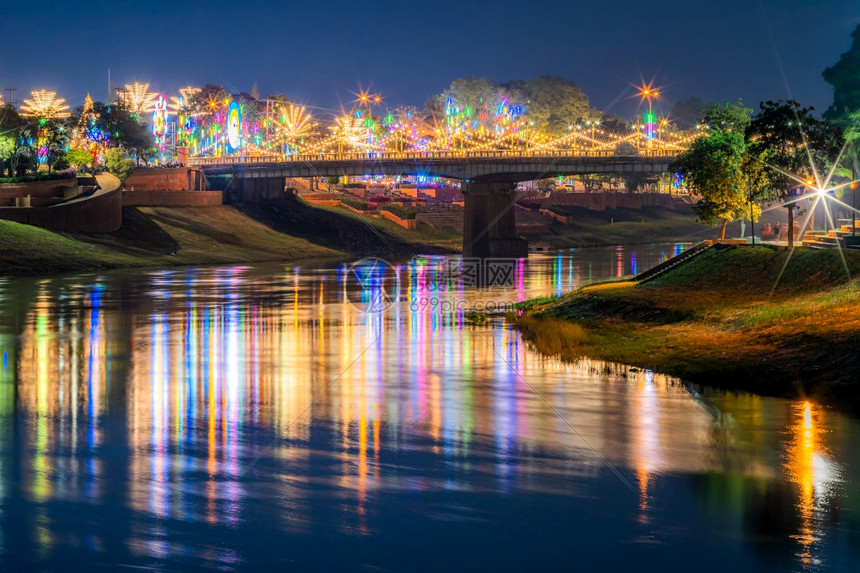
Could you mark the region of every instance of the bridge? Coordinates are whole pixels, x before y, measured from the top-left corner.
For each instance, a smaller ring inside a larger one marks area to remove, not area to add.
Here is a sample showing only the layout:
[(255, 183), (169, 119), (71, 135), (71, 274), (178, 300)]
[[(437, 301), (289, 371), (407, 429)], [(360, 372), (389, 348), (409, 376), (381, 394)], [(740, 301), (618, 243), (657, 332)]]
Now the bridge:
[(560, 152), (509, 150), (505, 151), (459, 151), (369, 153), (365, 152), (302, 154), (280, 156), (266, 155), (254, 155), (189, 158), (189, 164), (202, 167), (207, 174), (231, 174), (242, 179), (271, 178), (299, 178), (384, 175), (423, 175), (478, 182), (517, 182), (564, 175), (599, 174), (660, 174), (666, 172), (679, 153), (674, 150), (648, 150), (625, 156), (611, 151), (593, 151), (571, 150)]
[(515, 220), (516, 183), (561, 175), (602, 174), (637, 174), (658, 175), (666, 172), (678, 154), (677, 150), (662, 149), (635, 151), (629, 154), (621, 154), (615, 151), (574, 149), (550, 152), (543, 149), (538, 150), (462, 151), (413, 151), (380, 153), (360, 152), (277, 155), (245, 155), (189, 158), (188, 164), (201, 167), (207, 175), (231, 174), (237, 194), (245, 200), (262, 200), (281, 197), (287, 178), (301, 178), (384, 175), (434, 176), (460, 180), (465, 202), (464, 255), (470, 257), (522, 257), (527, 255), (527, 242), (516, 235)]

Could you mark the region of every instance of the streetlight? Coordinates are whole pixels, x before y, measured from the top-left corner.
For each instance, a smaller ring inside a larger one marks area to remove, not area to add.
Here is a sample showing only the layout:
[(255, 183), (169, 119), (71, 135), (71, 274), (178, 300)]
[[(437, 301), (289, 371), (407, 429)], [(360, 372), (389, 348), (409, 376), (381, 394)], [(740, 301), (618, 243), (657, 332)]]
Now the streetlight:
[(646, 139), (650, 140), (654, 139), (656, 126), (654, 121), (653, 110), (653, 99), (659, 99), (660, 95), (660, 91), (649, 86), (646, 86), (640, 89), (640, 95), (648, 101), (649, 108), (647, 119), (645, 132), (646, 134)]
[(595, 135), (596, 126), (600, 124), (600, 120), (596, 120), (592, 121), (590, 120), (585, 123), (591, 126), (591, 139), (592, 141), (591, 146), (593, 150), (596, 146), (596, 142)]

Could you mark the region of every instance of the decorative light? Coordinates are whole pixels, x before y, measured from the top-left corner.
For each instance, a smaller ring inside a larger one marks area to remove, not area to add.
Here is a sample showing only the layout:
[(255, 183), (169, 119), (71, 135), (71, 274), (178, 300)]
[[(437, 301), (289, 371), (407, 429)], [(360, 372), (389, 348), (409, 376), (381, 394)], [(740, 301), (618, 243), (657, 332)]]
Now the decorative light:
[(155, 101), (158, 94), (149, 92), (149, 84), (136, 82), (131, 84), (126, 84), (124, 90), (119, 90), (117, 94), (120, 100), (125, 103), (131, 113), (135, 114), (139, 117), (155, 111)]
[(29, 117), (36, 117), (47, 120), (54, 119), (61, 119), (70, 117), (69, 106), (65, 104), (65, 99), (56, 97), (56, 92), (44, 90), (37, 90), (31, 92), (32, 99), (25, 99), (22, 104), (20, 109), (21, 115)]

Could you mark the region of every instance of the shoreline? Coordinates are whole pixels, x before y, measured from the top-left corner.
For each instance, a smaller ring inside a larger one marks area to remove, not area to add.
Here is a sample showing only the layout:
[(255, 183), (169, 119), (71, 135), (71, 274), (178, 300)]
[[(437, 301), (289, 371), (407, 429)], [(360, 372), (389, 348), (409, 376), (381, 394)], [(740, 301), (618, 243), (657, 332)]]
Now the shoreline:
[[(457, 254), (461, 250), (462, 234), (450, 229), (436, 229), (425, 225), (416, 230), (408, 231), (384, 219), (362, 217), (346, 210), (313, 207), (297, 198), (290, 197), (258, 205), (196, 207), (124, 207), (122, 227), (116, 232), (99, 234), (67, 233), (0, 220), (0, 276), (42, 276), (104, 270), (234, 264), (246, 262), (276, 262), (291, 263), (312, 259), (341, 262), (368, 256), (401, 259), (420, 254)], [(654, 211), (644, 219), (641, 212), (625, 212), (626, 221), (609, 222), (617, 213), (585, 213), (577, 225), (559, 226), (549, 235), (530, 238), (536, 244), (551, 242), (557, 249), (609, 247), (625, 244), (647, 245), (657, 242), (680, 242), (701, 239), (694, 236), (682, 237), (680, 231), (704, 228), (685, 216)]]
[[(628, 281), (590, 285), (556, 299), (528, 301), (521, 306), (522, 314), (511, 314), (506, 318), (521, 332), (525, 341), (540, 353), (570, 362), (584, 357), (629, 365), (677, 377), (687, 384), (787, 398), (813, 399), (856, 415), (860, 414), (860, 357), (855, 349), (860, 340), (860, 280), (848, 280), (838, 252), (798, 248), (790, 261), (788, 251), (762, 247), (720, 248), (701, 255), (644, 284)], [(846, 252), (846, 264), (853, 277), (860, 269), (860, 253)]]

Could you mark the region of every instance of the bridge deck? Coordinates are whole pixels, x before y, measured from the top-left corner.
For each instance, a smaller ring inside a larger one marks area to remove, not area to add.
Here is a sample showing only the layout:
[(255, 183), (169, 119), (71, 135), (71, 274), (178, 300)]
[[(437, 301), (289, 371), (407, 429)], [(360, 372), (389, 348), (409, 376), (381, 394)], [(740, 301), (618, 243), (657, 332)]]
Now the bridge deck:
[(347, 153), (331, 153), (284, 156), (232, 156), (190, 159), (189, 164), (200, 166), (209, 174), (229, 173), (242, 178), (297, 177), (329, 177), (375, 175), (429, 175), (465, 180), (521, 181), (564, 174), (632, 173), (657, 174), (665, 172), (677, 156), (677, 151), (645, 151), (636, 155), (619, 155), (613, 152), (572, 150), (568, 155), (538, 151), (444, 152), (408, 152), (389, 154)]

